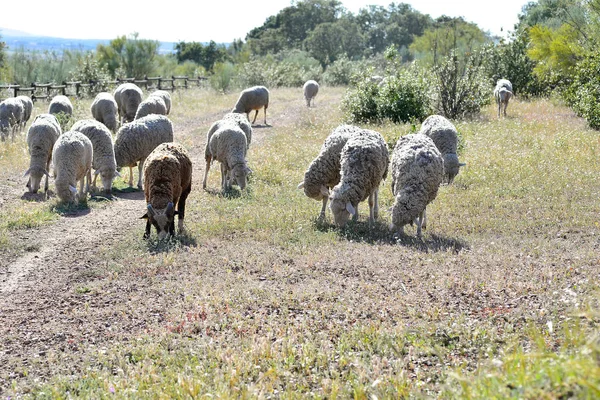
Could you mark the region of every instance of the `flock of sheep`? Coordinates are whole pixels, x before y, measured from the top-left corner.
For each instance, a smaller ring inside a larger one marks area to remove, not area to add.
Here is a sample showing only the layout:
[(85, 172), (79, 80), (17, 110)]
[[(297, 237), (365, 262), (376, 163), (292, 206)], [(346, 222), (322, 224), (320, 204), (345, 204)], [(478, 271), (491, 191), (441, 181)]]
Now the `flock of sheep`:
[[(168, 92), (160, 90), (153, 92), (144, 100), (142, 90), (131, 82), (117, 87), (113, 93), (104, 92), (97, 95), (91, 106), (92, 119), (78, 120), (68, 132), (63, 132), (63, 124), (72, 114), (73, 108), (67, 96), (55, 96), (51, 101), (47, 112), (36, 116), (27, 133), (27, 144), (31, 158), (27, 186), (31, 193), (37, 193), (45, 176), (44, 190), (48, 191), (49, 170), (52, 162), (56, 193), (62, 202), (76, 202), (94, 188), (99, 174), (104, 192), (110, 195), (113, 181), (122, 167), (130, 167), (129, 185), (133, 186), (133, 167), (137, 165), (139, 170), (138, 189), (143, 188), (147, 205), (145, 239), (150, 236), (151, 226), (155, 226), (159, 239), (175, 234), (174, 219), (178, 214), (178, 231), (182, 233), (186, 199), (191, 191), (192, 163), (184, 147), (173, 141), (173, 125), (167, 116), (171, 108), (171, 98)], [(343, 227), (350, 217), (357, 220), (359, 203), (368, 199), (370, 226), (378, 218), (378, 186), (387, 176), (391, 164), (392, 190), (395, 200), (392, 210), (392, 225), (402, 235), (404, 225), (416, 223), (418, 238), (426, 224), (426, 206), (435, 199), (441, 182), (451, 183), (462, 165), (457, 156), (457, 131), (453, 124), (442, 116), (432, 115), (424, 121), (419, 133), (407, 135), (399, 139), (390, 157), (385, 140), (378, 132), (349, 125), (339, 126), (327, 137), (318, 156), (311, 162), (299, 187), (309, 197), (323, 202), (319, 218), (324, 218), (328, 200), (336, 226)], [(269, 91), (263, 86), (256, 86), (242, 91), (232, 111), (211, 126), (207, 134), (205, 153), (206, 167), (202, 187), (206, 189), (207, 177), (213, 160), (219, 161), (221, 168), (221, 186), (224, 191), (236, 184), (243, 190), (251, 173), (246, 158), (252, 137), (252, 125), (249, 121), (249, 113), (255, 109), (254, 123), (260, 109), (264, 109), (264, 125), (269, 101)], [(2, 140), (24, 128), (31, 115), (33, 104), (25, 95), (0, 102), (0, 127)], [(507, 80), (500, 80), (494, 92), (499, 108), (505, 109), (512, 94), (512, 85)], [(303, 88), (306, 104), (309, 108), (320, 88), (316, 81), (307, 81)]]

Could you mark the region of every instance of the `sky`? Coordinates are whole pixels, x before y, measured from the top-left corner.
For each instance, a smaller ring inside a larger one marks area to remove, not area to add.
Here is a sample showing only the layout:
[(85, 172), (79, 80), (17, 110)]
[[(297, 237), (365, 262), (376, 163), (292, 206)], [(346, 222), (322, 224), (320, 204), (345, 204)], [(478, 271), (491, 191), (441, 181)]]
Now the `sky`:
[[(165, 1), (147, 0), (143, 2), (127, 0), (106, 0), (97, 2), (86, 0), (30, 0), (25, 2), (17, 1), (2, 1), (0, 20), (0, 36), (5, 29), (17, 30), (37, 35), (81, 39), (110, 39), (137, 32), (140, 38), (171, 42), (188, 41), (206, 42), (213, 40), (218, 43), (230, 42), (238, 38), (243, 39), (251, 29), (262, 25), (268, 16), (277, 14), (280, 10), (291, 5), (292, 0), (214, 0), (193, 2), (177, 0)], [(416, 10), (435, 18), (440, 16), (463, 17), (467, 21), (476, 23), (483, 30), (499, 36), (506, 36), (518, 20), (518, 15), (528, 0), (457, 0), (396, 0), (396, 3), (408, 3)], [(385, 6), (389, 5), (393, 0), (340, 0), (346, 8), (355, 15), (359, 9), (371, 4)]]

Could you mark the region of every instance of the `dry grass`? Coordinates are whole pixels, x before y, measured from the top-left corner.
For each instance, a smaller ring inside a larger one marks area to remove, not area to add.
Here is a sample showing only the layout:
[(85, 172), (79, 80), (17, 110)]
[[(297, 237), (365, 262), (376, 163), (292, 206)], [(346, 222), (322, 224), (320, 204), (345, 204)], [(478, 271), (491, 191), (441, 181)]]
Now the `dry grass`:
[[(218, 193), (218, 165), (209, 174), (209, 191), (200, 190), (205, 134), (211, 123), (230, 108), (238, 94), (220, 95), (200, 91), (180, 92), (174, 96), (172, 117), (178, 138), (192, 151), (196, 169), (187, 211), (187, 234), (165, 245), (141, 240), (143, 224), (128, 226), (124, 239), (116, 245), (99, 244), (93, 272), (74, 282), (69, 290), (85, 304), (70, 310), (76, 319), (112, 318), (107, 324), (117, 326), (120, 321), (131, 321), (131, 330), (92, 339), (83, 336), (65, 348), (49, 348), (44, 361), (27, 365), (8, 393), (28, 393), (37, 398), (103, 398), (114, 394), (121, 398), (306, 398), (385, 398), (418, 397), (477, 398), (505, 397), (524, 398), (595, 397), (600, 383), (597, 359), (598, 345), (592, 338), (597, 329), (599, 249), (600, 171), (598, 133), (590, 130), (567, 109), (544, 100), (511, 103), (508, 118), (497, 120), (492, 106), (478, 120), (457, 123), (463, 142), (461, 158), (467, 165), (451, 187), (443, 187), (428, 211), (428, 227), (422, 242), (409, 236), (393, 240), (387, 210), (393, 201), (387, 181), (382, 188), (380, 224), (369, 231), (363, 204), (361, 220), (342, 231), (332, 228), (330, 212), (325, 223), (315, 222), (321, 204), (306, 197), (295, 187), (328, 133), (344, 119), (339, 107), (343, 88), (322, 88), (315, 109), (305, 109), (299, 89), (274, 90), (268, 114), (272, 128), (257, 128), (248, 159), (253, 172), (247, 192)], [(411, 131), (411, 126), (372, 126), (391, 141)], [(35, 381), (45, 362), (54, 368), (42, 383)]]

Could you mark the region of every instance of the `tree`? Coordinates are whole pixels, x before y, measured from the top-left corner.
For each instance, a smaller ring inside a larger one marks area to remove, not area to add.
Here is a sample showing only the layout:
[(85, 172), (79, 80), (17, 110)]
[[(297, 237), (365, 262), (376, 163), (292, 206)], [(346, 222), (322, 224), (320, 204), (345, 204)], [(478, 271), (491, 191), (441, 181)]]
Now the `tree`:
[(183, 62), (187, 60), (191, 60), (203, 66), (206, 71), (211, 71), (216, 63), (224, 61), (227, 57), (227, 52), (224, 46), (219, 46), (212, 40), (206, 46), (198, 42), (194, 42), (188, 43), (184, 42), (180, 42), (175, 45), (176, 55), (178, 62)]
[(129, 37), (122, 36), (110, 41), (108, 46), (100, 44), (97, 47), (97, 54), (98, 60), (102, 66), (106, 68), (112, 77), (122, 74), (128, 77), (142, 78), (153, 73), (155, 68), (154, 61), (158, 53), (160, 43), (157, 41), (142, 39), (138, 39), (138, 33), (134, 33)]
[(361, 58), (364, 47), (364, 39), (357, 25), (349, 18), (343, 18), (333, 23), (323, 23), (317, 26), (310, 34), (305, 41), (304, 45), (309, 54), (320, 62), (322, 66), (326, 66), (337, 60), (340, 56), (345, 55), (349, 58)]
[(0, 82), (4, 82), (8, 80), (8, 67), (6, 49), (6, 42), (2, 41), (2, 37), (0, 34)]

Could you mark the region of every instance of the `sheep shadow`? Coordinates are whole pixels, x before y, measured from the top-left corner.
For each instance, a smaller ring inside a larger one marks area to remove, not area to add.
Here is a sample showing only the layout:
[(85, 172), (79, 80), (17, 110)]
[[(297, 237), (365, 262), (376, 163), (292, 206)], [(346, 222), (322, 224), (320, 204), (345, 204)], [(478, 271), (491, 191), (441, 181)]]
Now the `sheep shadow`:
[(75, 218), (84, 216), (89, 214), (91, 211), (87, 199), (76, 203), (68, 203), (60, 202), (51, 208), (51, 212), (52, 211), (64, 217), (71, 218)]
[(270, 128), (274, 127), (270, 124), (258, 124), (256, 125), (252, 125), (252, 129), (258, 129)]
[(119, 200), (144, 200), (145, 196), (144, 192), (138, 189), (130, 188), (129, 187), (125, 189), (117, 189), (113, 188), (112, 193), (112, 198)]
[(237, 199), (243, 197), (252, 197), (252, 191), (248, 185), (244, 190), (238, 188), (232, 187), (228, 189), (224, 190), (213, 189), (209, 188), (203, 190), (212, 196), (217, 197), (228, 199)]
[(33, 202), (45, 202), (49, 200), (50, 198), (55, 196), (54, 192), (50, 190), (46, 191), (48, 192), (44, 192), (32, 193), (28, 191), (24, 193), (21, 197), (21, 200)]
[(153, 255), (167, 253), (182, 249), (182, 248), (197, 247), (197, 240), (193, 237), (186, 233), (181, 234), (177, 234), (171, 237), (166, 240), (159, 241), (156, 236), (155, 232), (151, 232), (155, 235), (145, 240), (146, 246), (148, 252)]
[(409, 247), (424, 253), (446, 251), (451, 251), (457, 254), (464, 249), (468, 250), (470, 247), (467, 243), (459, 239), (451, 238), (433, 234), (429, 235), (424, 235), (424, 239), (420, 239), (415, 236), (405, 234), (398, 236), (397, 233), (390, 230), (388, 225), (378, 221), (370, 228), (368, 222), (358, 221), (349, 221), (345, 228), (339, 228), (332, 224), (315, 218), (313, 225), (316, 230), (323, 232), (334, 232), (341, 238), (353, 242), (365, 243), (373, 245), (400, 245), (405, 247)]

